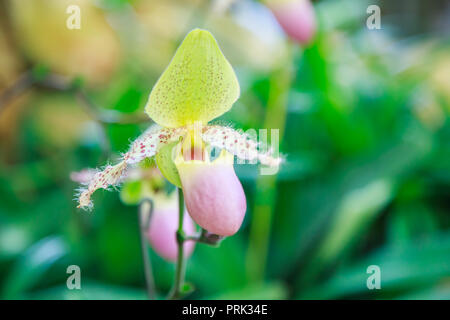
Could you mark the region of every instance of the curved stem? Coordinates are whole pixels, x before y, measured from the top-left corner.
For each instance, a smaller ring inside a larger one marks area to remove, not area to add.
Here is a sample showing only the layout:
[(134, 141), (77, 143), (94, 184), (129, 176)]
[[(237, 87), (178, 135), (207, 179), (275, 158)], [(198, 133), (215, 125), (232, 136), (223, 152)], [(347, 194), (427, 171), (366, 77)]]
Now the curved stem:
[(167, 299), (177, 299), (181, 298), (182, 294), (182, 288), (184, 283), (185, 271), (185, 261), (184, 257), (183, 246), (185, 239), (183, 228), (184, 212), (184, 201), (183, 192), (181, 188), (178, 191), (179, 216), (178, 229), (176, 234), (176, 238), (178, 247), (178, 254), (176, 267), (175, 274), (175, 278), (174, 285)]
[(27, 71), (22, 74), (12, 85), (0, 93), (0, 113), (5, 109), (8, 103), (13, 100), (32, 87), (35, 82), (35, 80), (31, 71)]
[(142, 255), (146, 284), (147, 294), (149, 299), (155, 299), (156, 290), (155, 289), (153, 274), (152, 270), (151, 261), (149, 256), (147, 244), (147, 240), (145, 236), (146, 231), (148, 230), (149, 224), (151, 220), (151, 216), (153, 211), (153, 205), (150, 199), (145, 199), (139, 206), (139, 216), (140, 234)]

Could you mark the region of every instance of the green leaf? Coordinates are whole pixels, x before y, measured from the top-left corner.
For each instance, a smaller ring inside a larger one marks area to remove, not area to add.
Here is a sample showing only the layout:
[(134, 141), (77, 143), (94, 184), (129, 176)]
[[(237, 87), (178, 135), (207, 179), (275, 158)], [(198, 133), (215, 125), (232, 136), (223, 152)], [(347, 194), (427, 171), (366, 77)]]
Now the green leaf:
[(329, 261), (331, 259), (335, 258), (360, 230), (364, 230), (363, 225), (369, 225), (370, 223), (387, 203), (391, 199), (393, 186), (389, 180), (381, 179), (373, 182), (361, 188), (353, 190), (346, 195), (338, 208), (333, 220), (330, 232), (323, 241), (317, 253), (321, 260)]
[(156, 155), (156, 162), (159, 169), (165, 178), (174, 185), (180, 188), (182, 187), (181, 182), (178, 171), (172, 159), (172, 155), (173, 149), (179, 142), (177, 141), (164, 146), (163, 146)]
[(7, 278), (4, 288), (4, 295), (6, 299), (21, 299), (26, 292), (28, 290), (38, 283), (48, 270), (49, 268), (66, 255), (68, 249), (66, 243), (59, 237), (48, 237), (43, 239), (28, 249), (16, 263)]
[(141, 201), (142, 197), (142, 191), (143, 185), (146, 181), (131, 181), (125, 183), (120, 191), (119, 195), (122, 202), (128, 205), (135, 205), (139, 203)]
[[(397, 294), (412, 288), (432, 287), (439, 284), (439, 279), (444, 279), (450, 275), (450, 266), (447, 261), (450, 254), (450, 234), (437, 234), (431, 239), (426, 241), (422, 240), (412, 241), (401, 246), (388, 245), (358, 261), (339, 270), (327, 281), (314, 287), (309, 288), (300, 294), (297, 298), (304, 299), (331, 299), (365, 295), (369, 297), (375, 294), (381, 294), (391, 298)], [(367, 278), (371, 275), (366, 272), (369, 265), (376, 265), (380, 267), (381, 279), (381, 290), (369, 290), (366, 285)]]

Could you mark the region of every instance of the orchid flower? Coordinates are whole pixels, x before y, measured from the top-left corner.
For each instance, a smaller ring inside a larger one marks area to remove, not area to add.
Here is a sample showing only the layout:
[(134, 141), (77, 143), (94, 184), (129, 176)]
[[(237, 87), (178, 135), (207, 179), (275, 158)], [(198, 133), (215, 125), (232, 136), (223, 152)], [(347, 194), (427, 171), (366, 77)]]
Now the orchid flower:
[[(183, 189), (187, 209), (193, 220), (203, 228), (212, 233), (225, 236), (234, 234), (240, 227), (246, 211), (246, 201), (242, 186), (236, 176), (233, 166), (234, 155), (241, 160), (256, 161), (268, 166), (279, 166), (280, 159), (272, 156), (272, 151), (261, 147), (250, 136), (228, 127), (207, 124), (229, 110), (241, 94), (237, 78), (230, 64), (224, 56), (214, 38), (208, 31), (196, 29), (188, 34), (177, 50), (172, 60), (151, 91), (145, 110), (148, 115), (157, 125), (152, 126), (132, 144), (128, 152), (123, 155), (121, 161), (113, 166), (109, 165), (102, 171), (98, 171), (80, 192), (78, 207), (87, 208), (92, 207), (91, 195), (98, 189), (118, 185), (129, 166), (139, 163), (150, 157), (155, 157), (158, 166), (164, 176), (173, 184)], [(221, 149), (220, 155), (214, 160), (209, 159), (213, 148)]]
[(266, 0), (265, 2), (286, 34), (292, 39), (300, 44), (305, 45), (311, 42), (316, 32), (317, 24), (314, 7), (310, 0)]
[[(178, 247), (175, 235), (179, 224), (178, 205), (176, 192), (174, 192), (170, 195), (160, 194), (153, 198), (154, 207), (146, 236), (151, 246), (158, 255), (170, 262), (177, 262)], [(196, 228), (194, 223), (188, 214), (183, 214), (183, 229), (186, 234), (196, 234)], [(184, 247), (183, 253), (185, 258), (188, 258), (192, 253), (195, 247), (196, 241), (187, 241), (183, 243)]]

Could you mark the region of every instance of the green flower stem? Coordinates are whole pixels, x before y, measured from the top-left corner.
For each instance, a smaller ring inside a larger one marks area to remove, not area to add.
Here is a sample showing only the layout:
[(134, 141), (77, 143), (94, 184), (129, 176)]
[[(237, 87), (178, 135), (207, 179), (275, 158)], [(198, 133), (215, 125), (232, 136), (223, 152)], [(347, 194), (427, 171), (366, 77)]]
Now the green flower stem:
[(156, 292), (155, 288), (151, 262), (149, 255), (146, 236), (145, 235), (151, 222), (151, 217), (153, 209), (153, 205), (151, 200), (145, 199), (140, 203), (139, 208), (139, 213), (140, 235), (141, 243), (142, 257), (144, 265), (144, 269), (146, 284), (147, 294), (149, 299), (155, 299)]
[(199, 235), (187, 236), (184, 232), (183, 228), (184, 212), (184, 200), (182, 188), (178, 189), (179, 213), (179, 220), (178, 229), (176, 234), (176, 238), (178, 246), (178, 254), (175, 273), (175, 278), (173, 287), (168, 295), (168, 299), (178, 299), (183, 297), (186, 293), (184, 288), (185, 268), (186, 261), (184, 255), (184, 241), (194, 241), (206, 244), (213, 246), (218, 246), (223, 237), (210, 233), (203, 229)]
[(176, 234), (176, 238), (178, 246), (178, 254), (175, 274), (175, 278), (174, 285), (167, 299), (178, 299), (182, 297), (182, 289), (184, 284), (185, 270), (184, 247), (185, 236), (183, 231), (184, 209), (184, 199), (183, 192), (180, 187), (178, 190), (179, 214), (179, 218), (178, 229)]
[[(253, 211), (253, 217), (250, 229), (249, 250), (248, 248), (246, 265), (248, 280), (257, 282), (261, 281), (264, 277), (265, 270), (268, 252), (269, 241), (275, 203), (277, 174), (273, 175), (260, 175), (256, 182), (256, 190), (255, 203)], [(265, 117), (264, 128), (269, 129), (279, 129), (279, 137), (282, 142), (285, 125), (287, 112), (288, 95), (292, 80), (292, 52), (293, 48), (291, 43), (288, 43), (287, 50), (287, 57), (282, 61), (288, 61), (288, 63), (283, 62), (282, 66), (273, 72), (270, 81), (269, 98), (267, 104), (266, 119)]]

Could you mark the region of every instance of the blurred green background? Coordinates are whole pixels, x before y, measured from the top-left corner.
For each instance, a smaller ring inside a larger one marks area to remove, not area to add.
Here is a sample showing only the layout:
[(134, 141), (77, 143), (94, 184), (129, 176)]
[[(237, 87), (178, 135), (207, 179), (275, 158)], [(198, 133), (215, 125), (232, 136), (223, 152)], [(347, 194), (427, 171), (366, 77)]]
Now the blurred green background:
[[(77, 184), (70, 180), (70, 173), (88, 167), (98, 167), (127, 150), (129, 144), (152, 123), (143, 112), (148, 94), (184, 36), (196, 26), (211, 31), (235, 70), (241, 85), (241, 99), (220, 120), (240, 128), (285, 128), (279, 147), (286, 159), (276, 179), (258, 177), (256, 166), (235, 166), (247, 194), (248, 210), (241, 230), (215, 248), (198, 244), (187, 266), (187, 280), (197, 288), (189, 297), (195, 299), (235, 298), (262, 299), (450, 299), (450, 6), (448, 1), (397, 1), (325, 0), (313, 1), (319, 25), (314, 41), (305, 47), (289, 41), (269, 10), (259, 1), (213, 1), (199, 0), (141, 1), (111, 0), (95, 1), (67, 0), (1, 1), (0, 6), (0, 177), (0, 299), (144, 299), (146, 295), (138, 228), (137, 207), (121, 203), (118, 193), (101, 190), (94, 195), (95, 209), (91, 212), (78, 211), (74, 200)], [(157, 289), (162, 293), (169, 291), (175, 267), (151, 253)], [(65, 27), (68, 4), (81, 6), (81, 30), (70, 30)], [(81, 290), (66, 289), (66, 267), (74, 264), (81, 267)], [(381, 6), (381, 30), (366, 29), (367, 8), (371, 3)], [(366, 268), (372, 264), (381, 268), (381, 290), (368, 290)]]

